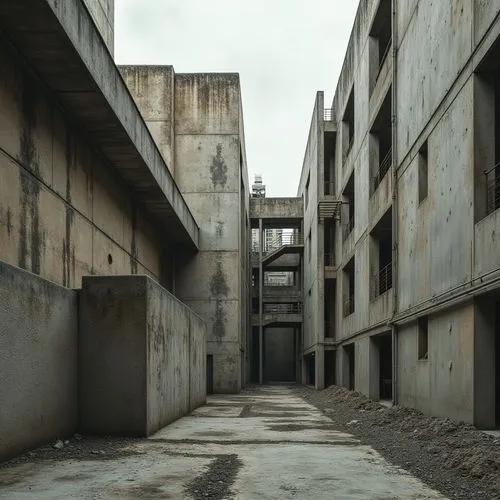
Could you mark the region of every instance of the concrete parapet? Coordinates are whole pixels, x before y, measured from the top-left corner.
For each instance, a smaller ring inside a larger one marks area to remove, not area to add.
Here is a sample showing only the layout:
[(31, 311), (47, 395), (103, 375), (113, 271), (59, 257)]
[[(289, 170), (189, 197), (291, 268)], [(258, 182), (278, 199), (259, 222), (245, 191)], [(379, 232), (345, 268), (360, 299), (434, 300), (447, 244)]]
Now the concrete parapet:
[(79, 346), (81, 427), (84, 432), (147, 436), (204, 403), (206, 395), (205, 375), (206, 351), (205, 343), (206, 327), (202, 319), (160, 286), (145, 276), (120, 276), (116, 277), (84, 277), (80, 306), (80, 341)]
[(75, 431), (77, 424), (77, 293), (45, 280), (35, 275), (0, 261), (0, 461), (57, 438), (63, 438)]

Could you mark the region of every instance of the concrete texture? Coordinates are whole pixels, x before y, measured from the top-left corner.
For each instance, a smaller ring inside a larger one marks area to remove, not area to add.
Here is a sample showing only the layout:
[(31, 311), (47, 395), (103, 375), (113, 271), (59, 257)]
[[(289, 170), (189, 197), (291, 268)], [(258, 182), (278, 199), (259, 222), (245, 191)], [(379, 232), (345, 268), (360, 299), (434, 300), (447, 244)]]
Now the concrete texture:
[[(34, 89), (52, 102), (58, 100), (65, 113), (69, 113), (78, 133), (84, 130), (87, 145), (96, 150), (113, 172), (128, 188), (127, 199), (131, 195), (144, 206), (149, 217), (162, 227), (162, 232), (167, 232), (172, 243), (190, 252), (195, 251), (198, 243), (198, 228), (133, 100), (85, 5), (79, 0), (60, 2), (56, 0), (23, 0), (16, 3), (15, 8), (5, 5), (0, 6), (0, 27), (14, 48), (25, 61), (42, 82), (32, 81), (27, 88), (14, 79), (17, 94), (25, 88), (24, 95), (30, 99)], [(10, 128), (17, 123), (24, 124), (26, 131), (49, 132), (39, 128), (29, 113), (23, 121), (12, 118), (4, 122)], [(39, 163), (41, 176), (50, 166), (50, 143), (42, 151), (49, 156)], [(20, 72), (19, 63), (11, 60), (5, 67)], [(14, 145), (21, 136), (14, 128), (6, 137), (14, 137)], [(9, 95), (10, 107), (21, 101), (14, 95)], [(29, 103), (22, 109), (31, 110)], [(40, 25), (44, 25), (44, 32), (40, 33)], [(26, 157), (24, 164), (30, 163)]]
[(51, 440), (64, 438), (73, 433), (77, 425), (77, 296), (75, 292), (46, 281), (35, 275), (0, 262), (0, 402), (0, 462), (22, 452)]
[[(499, 2), (456, 1), (452, 6), (419, 0), (360, 2), (332, 103), (328, 105), (328, 122), (323, 119), (323, 92), (317, 92), (298, 192), (305, 200), (304, 234), (311, 234), (311, 258), (304, 259), (304, 354), (315, 352), (316, 385), (322, 387), (323, 358), (325, 310), (325, 276), (323, 254), (326, 232), (316, 210), (321, 203), (325, 180), (334, 184), (334, 200), (354, 203), (354, 228), (345, 239), (342, 233), (352, 215), (344, 204), (340, 211), (340, 220), (334, 221), (334, 265), (327, 275), (335, 281), (334, 324), (337, 382), (376, 398), (379, 373), (376, 352), (376, 336), (393, 327), (397, 341), (393, 348), (393, 396), (397, 402), (415, 407), (433, 415), (446, 415), (487, 427), (493, 426), (497, 359), (493, 357), (494, 308), (481, 306), (487, 293), (498, 297), (500, 264), (496, 236), (500, 230), (499, 210), (486, 214), (486, 192), (484, 172), (498, 163), (498, 133), (495, 129), (494, 102), (497, 97), (491, 83), (491, 70), (497, 67), (498, 53), (495, 48), (500, 36)], [(378, 275), (380, 250), (377, 240), (385, 214), (391, 221), (380, 234), (391, 234), (392, 288), (379, 295), (373, 294), (374, 277)], [(417, 359), (416, 321), (429, 314), (429, 356), (427, 361)], [(385, 140), (392, 149), (392, 162), (376, 188), (372, 179), (380, 165), (380, 147)], [(379, 42), (383, 25), (392, 27), (387, 34), (387, 58), (381, 62)], [(354, 313), (343, 314), (344, 300), (354, 295)], [(354, 261), (353, 295), (344, 269)], [(344, 346), (354, 347), (354, 370), (345, 351)], [(324, 146), (334, 141), (333, 161), (324, 155), (333, 153)], [(426, 195), (421, 197), (418, 188), (426, 181)], [(381, 139), (382, 123), (390, 131)], [(334, 178), (327, 178), (334, 162)], [(479, 301), (476, 310), (470, 300)]]
[(204, 322), (188, 308), (165, 290), (145, 276), (123, 276), (119, 277), (84, 277), (80, 306), (79, 367), (80, 384), (80, 424), (83, 431), (93, 433), (147, 436), (204, 403), (206, 394), (205, 341), (206, 330)]
[[(358, 500), (378, 498), (418, 499), (439, 499), (444, 498), (404, 471), (387, 463), (377, 452), (347, 434), (336, 431), (327, 417), (287, 389), (268, 387), (255, 391), (245, 392), (239, 396), (215, 396), (209, 398), (208, 404), (146, 440), (125, 444), (106, 457), (92, 455), (92, 460), (78, 457), (15, 465), (0, 471), (0, 481), (5, 485), (0, 492), (0, 498), (46, 499), (75, 497), (84, 498), (98, 495), (109, 499), (156, 498), (201, 498), (209, 488), (218, 487), (219, 498), (258, 499), (295, 498), (331, 499), (333, 494), (337, 498)], [(228, 465), (221, 470), (220, 462)]]
[(93, 21), (104, 41), (112, 57), (114, 53), (114, 0), (83, 0), (88, 9)]

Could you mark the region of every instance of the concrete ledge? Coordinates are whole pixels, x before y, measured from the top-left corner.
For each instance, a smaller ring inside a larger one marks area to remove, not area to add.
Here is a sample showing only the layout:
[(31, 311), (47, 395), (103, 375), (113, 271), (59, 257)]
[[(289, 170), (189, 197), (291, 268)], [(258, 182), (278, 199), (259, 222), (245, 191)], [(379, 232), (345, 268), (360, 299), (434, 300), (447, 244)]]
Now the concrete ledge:
[(84, 277), (80, 304), (80, 340), (79, 344), (80, 404), (80, 426), (84, 432), (103, 434), (147, 436), (204, 403), (206, 396), (206, 348), (205, 344), (206, 326), (200, 318), (172, 295), (146, 276), (117, 276), (113, 277)]
[(23, 270), (0, 262), (0, 462), (49, 441), (65, 437), (75, 432), (77, 424), (77, 293), (61, 287)]
[(169, 239), (176, 244), (194, 251), (198, 248), (199, 229), (159, 151), (92, 19), (84, 4), (79, 0), (18, 0), (14, 2), (0, 2), (0, 29), (30, 67), (43, 81), (48, 91), (52, 93), (76, 122), (91, 144), (101, 151), (113, 167), (132, 189), (136, 197), (165, 229)]

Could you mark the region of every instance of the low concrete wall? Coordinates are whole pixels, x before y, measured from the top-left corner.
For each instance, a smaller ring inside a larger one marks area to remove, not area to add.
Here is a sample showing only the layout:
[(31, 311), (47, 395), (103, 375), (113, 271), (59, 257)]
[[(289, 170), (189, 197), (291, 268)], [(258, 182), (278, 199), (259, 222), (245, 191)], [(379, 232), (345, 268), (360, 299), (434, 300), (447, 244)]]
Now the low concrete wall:
[(205, 344), (206, 328), (204, 322), (188, 308), (156, 283), (145, 276), (122, 276), (118, 277), (84, 277), (80, 306), (80, 334), (79, 351), (80, 373), (80, 426), (84, 432), (147, 436), (205, 402), (206, 394), (205, 376), (206, 350)]
[(33, 274), (0, 262), (0, 461), (57, 438), (63, 438), (75, 431), (77, 424), (77, 296), (75, 292), (49, 282)]

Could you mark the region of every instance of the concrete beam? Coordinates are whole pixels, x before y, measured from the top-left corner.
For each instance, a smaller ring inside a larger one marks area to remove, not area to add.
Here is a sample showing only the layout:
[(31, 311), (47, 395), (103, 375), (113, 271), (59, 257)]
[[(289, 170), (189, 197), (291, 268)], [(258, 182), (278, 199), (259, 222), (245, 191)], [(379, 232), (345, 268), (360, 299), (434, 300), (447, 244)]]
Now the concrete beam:
[(110, 164), (131, 188), (139, 201), (158, 222), (162, 230), (174, 244), (195, 251), (198, 247), (199, 229), (194, 218), (173, 179), (151, 135), (85, 5), (80, 0), (19, 0), (14, 3), (1, 0), (0, 5), (0, 30), (34, 73), (40, 78), (50, 94), (74, 120), (91, 145), (102, 152)]

